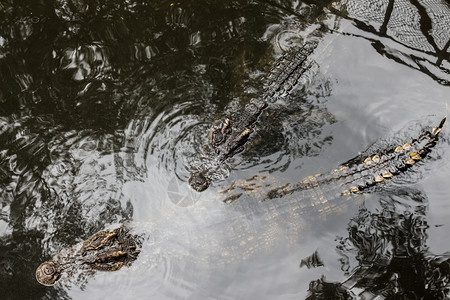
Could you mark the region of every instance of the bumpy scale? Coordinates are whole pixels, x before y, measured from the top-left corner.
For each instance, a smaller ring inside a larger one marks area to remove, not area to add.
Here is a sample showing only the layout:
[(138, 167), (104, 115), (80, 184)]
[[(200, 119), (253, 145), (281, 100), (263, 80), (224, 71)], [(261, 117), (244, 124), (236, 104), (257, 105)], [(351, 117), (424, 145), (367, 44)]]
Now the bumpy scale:
[[(353, 159), (329, 173), (309, 176), (295, 184), (276, 182), (276, 179), (267, 178), (259, 176), (246, 180), (240, 184), (236, 182), (231, 186), (222, 190), (222, 193), (229, 194), (234, 191), (236, 193), (227, 197), (225, 202), (232, 202), (238, 199), (244, 193), (251, 197), (255, 196), (259, 199), (263, 200), (267, 200), (279, 198), (296, 193), (302, 193), (301, 198), (312, 198), (311, 204), (315, 201), (323, 202), (336, 197), (349, 195), (363, 192), (405, 172), (424, 158), (425, 158), (435, 145), (446, 119), (445, 117), (438, 126), (434, 127), (432, 131), (427, 131), (409, 142), (382, 153), (365, 158), (358, 157)], [(274, 183), (280, 185), (272, 189)], [(248, 185), (253, 185), (260, 188), (253, 188)], [(236, 190), (241, 189), (243, 193)]]
[(126, 228), (123, 226), (116, 229), (110, 230), (103, 230), (98, 232), (85, 241), (67, 250), (64, 250), (50, 261), (42, 263), (36, 270), (36, 278), (38, 282), (44, 285), (53, 285), (66, 274), (68, 281), (75, 279), (75, 273), (79, 277), (76, 280), (80, 281), (87, 276), (92, 275), (97, 271), (114, 271), (118, 270), (124, 266), (129, 266), (137, 257), (140, 252), (137, 248), (141, 246), (139, 237), (131, 235)]
[(190, 186), (195, 190), (199, 192), (206, 190), (210, 184), (215, 172), (220, 168), (223, 168), (223, 163), (228, 159), (245, 150), (245, 145), (253, 132), (253, 128), (260, 114), (267, 106), (267, 102), (274, 102), (278, 96), (288, 93), (298, 81), (304, 72), (310, 68), (311, 64), (308, 58), (317, 46), (317, 41), (308, 41), (300, 48), (294, 48), (289, 51), (281, 58), (277, 62), (271, 70), (267, 77), (264, 91), (260, 98), (252, 98), (243, 111), (235, 121), (226, 118), (222, 121), (216, 121), (210, 130), (207, 144), (205, 148), (205, 155), (207, 163), (202, 164), (201, 168), (192, 173), (189, 182)]
[[(373, 155), (364, 159), (356, 159), (349, 162), (342, 167), (326, 174), (310, 176), (295, 185), (286, 184), (270, 190), (265, 195), (257, 196), (261, 200), (267, 200), (281, 197), (297, 192), (296, 196), (278, 201), (268, 201), (257, 206), (252, 206), (252, 212), (256, 215), (260, 213), (274, 218), (282, 213), (284, 219), (293, 225), (297, 217), (306, 213), (312, 208), (324, 217), (340, 209), (342, 205), (341, 200), (354, 199), (354, 193), (360, 193), (373, 186), (378, 185), (406, 171), (425, 157), (436, 144), (444, 122), (445, 117), (437, 127), (420, 135), (417, 139), (379, 155)], [(139, 254), (140, 238), (131, 235), (124, 226), (113, 230), (104, 230), (97, 233), (85, 241), (72, 248), (63, 251), (52, 260), (41, 264), (36, 271), (36, 277), (39, 282), (45, 285), (50, 285), (59, 282), (74, 280), (78, 283), (86, 277), (93, 274), (97, 271), (114, 271), (131, 264)], [(242, 258), (262, 248), (267, 247), (273, 237), (271, 231), (257, 231), (259, 235), (252, 235), (252, 226), (249, 220), (238, 218), (231, 226), (246, 240), (239, 243), (247, 252), (244, 256), (241, 250), (237, 251)], [(322, 264), (319, 257), (314, 255), (305, 259), (302, 265), (309, 267), (318, 266)], [(228, 208), (247, 212), (249, 201), (237, 201)], [(215, 127), (220, 134), (227, 134), (227, 124)], [(251, 180), (264, 180), (262, 176), (254, 176)], [(255, 244), (249, 248), (245, 248), (250, 241)], [(340, 197), (345, 198), (336, 202), (330, 201)], [(234, 186), (223, 193), (233, 192)], [(238, 198), (231, 196), (234, 201)]]

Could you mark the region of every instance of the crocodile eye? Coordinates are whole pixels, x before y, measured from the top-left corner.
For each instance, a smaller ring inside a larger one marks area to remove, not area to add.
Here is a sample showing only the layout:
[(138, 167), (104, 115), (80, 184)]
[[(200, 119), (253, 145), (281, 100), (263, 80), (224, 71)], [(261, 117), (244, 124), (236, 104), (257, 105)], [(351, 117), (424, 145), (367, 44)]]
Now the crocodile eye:
[(205, 190), (209, 187), (210, 182), (209, 181), (204, 175), (204, 174), (200, 172), (195, 172), (197, 173), (193, 173), (189, 179), (189, 184), (192, 188), (198, 192), (201, 192)]
[(215, 144), (220, 144), (224, 139), (224, 135), (220, 132), (214, 132), (212, 136), (212, 142)]
[(56, 271), (56, 269), (52, 266), (46, 265), (44, 269), (44, 271), (43, 269), (45, 275), (51, 275), (55, 273)]
[(53, 261), (43, 262), (37, 269), (36, 272), (36, 278), (38, 282), (42, 284), (47, 286), (52, 285), (61, 277), (61, 272), (60, 267), (58, 263)]

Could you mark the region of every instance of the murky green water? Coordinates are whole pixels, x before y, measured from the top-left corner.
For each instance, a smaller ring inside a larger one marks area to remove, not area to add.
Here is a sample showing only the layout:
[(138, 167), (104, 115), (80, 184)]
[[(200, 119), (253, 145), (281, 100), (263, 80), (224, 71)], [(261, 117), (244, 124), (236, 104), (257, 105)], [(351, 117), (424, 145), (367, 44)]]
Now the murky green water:
[[(2, 299), (149, 299), (305, 299), (311, 282), (325, 276), (328, 282), (345, 281), (355, 268), (385, 262), (378, 273), (397, 274), (401, 293), (411, 289), (421, 296), (426, 271), (412, 277), (411, 264), (418, 270), (423, 257), (449, 252), (448, 232), (450, 159), (449, 128), (444, 125), (441, 140), (429, 157), (406, 174), (349, 201), (330, 198), (326, 206), (313, 209), (297, 193), (276, 203), (259, 202), (270, 187), (296, 182), (309, 175), (328, 172), (363, 152), (372, 153), (406, 141), (435, 126), (448, 112), (450, 76), (450, 7), (446, 1), (271, 1), (1, 1), (0, 8), (0, 293)], [(197, 193), (186, 184), (190, 174), (196, 166), (214, 120), (238, 115), (250, 98), (261, 96), (269, 69), (281, 55), (313, 38), (320, 44), (310, 59), (312, 66), (287, 95), (279, 95), (262, 113), (246, 150), (227, 162), (208, 191)], [(131, 267), (114, 272), (98, 272), (80, 285), (44, 287), (35, 280), (35, 271), (40, 263), (105, 228), (114, 228), (125, 222), (137, 233), (144, 236), (142, 251)], [(298, 264), (317, 250), (325, 266), (309, 269)], [(297, 202), (303, 213), (291, 213)], [(223, 202), (231, 195), (238, 199), (229, 204)], [(364, 206), (373, 216), (362, 217)], [(371, 230), (366, 242), (363, 227)], [(382, 221), (367, 225), (373, 217)], [(385, 246), (377, 248), (377, 238)]]

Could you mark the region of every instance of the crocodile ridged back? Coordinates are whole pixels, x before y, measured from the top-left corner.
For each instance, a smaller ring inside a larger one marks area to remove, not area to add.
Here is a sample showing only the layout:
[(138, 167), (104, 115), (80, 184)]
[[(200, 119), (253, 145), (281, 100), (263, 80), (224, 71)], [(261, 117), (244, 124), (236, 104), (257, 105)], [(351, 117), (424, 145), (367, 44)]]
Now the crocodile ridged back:
[(265, 83), (265, 88), (263, 96), (264, 99), (270, 102), (274, 102), (276, 100), (276, 96), (288, 93), (297, 83), (305, 72), (311, 67), (312, 63), (308, 58), (318, 46), (318, 40), (311, 40), (306, 42), (300, 47), (294, 47), (288, 50), (272, 67)]

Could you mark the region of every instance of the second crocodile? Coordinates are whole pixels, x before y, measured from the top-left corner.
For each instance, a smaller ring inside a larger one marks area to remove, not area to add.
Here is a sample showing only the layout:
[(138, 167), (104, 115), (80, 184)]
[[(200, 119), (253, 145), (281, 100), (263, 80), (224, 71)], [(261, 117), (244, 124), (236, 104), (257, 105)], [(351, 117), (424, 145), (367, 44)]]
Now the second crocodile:
[(319, 43), (315, 39), (307, 42), (300, 48), (294, 47), (284, 54), (274, 65), (267, 76), (264, 86), (264, 91), (260, 97), (251, 99), (245, 107), (240, 115), (234, 120), (227, 118), (215, 122), (209, 132), (208, 139), (203, 157), (206, 162), (201, 164), (201, 166), (191, 174), (188, 182), (193, 189), (199, 192), (206, 190), (209, 186), (218, 169), (222, 168), (223, 163), (229, 158), (243, 151), (246, 143), (253, 132), (256, 121), (263, 110), (267, 107), (267, 103), (275, 101), (278, 95), (282, 95), (288, 93), (301, 77), (311, 66), (311, 62), (308, 58), (314, 51)]

